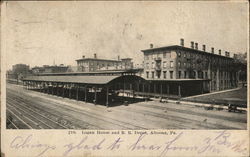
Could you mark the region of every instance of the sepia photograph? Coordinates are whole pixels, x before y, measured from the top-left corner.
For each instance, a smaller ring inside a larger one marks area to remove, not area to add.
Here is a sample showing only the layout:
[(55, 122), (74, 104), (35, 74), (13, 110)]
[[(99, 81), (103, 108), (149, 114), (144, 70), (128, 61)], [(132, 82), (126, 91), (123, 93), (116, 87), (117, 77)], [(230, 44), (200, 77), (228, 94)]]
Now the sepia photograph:
[[(69, 2), (69, 9), (62, 11), (66, 4), (57, 2), (47, 4), (34, 2), (10, 2), (7, 6), (9, 29), (9, 36), (7, 46), (6, 97), (6, 128), (12, 129), (123, 129), (246, 129), (247, 119), (247, 40), (246, 32), (247, 14), (245, 5), (233, 5), (224, 15), (216, 16), (203, 14), (194, 17), (200, 22), (206, 21), (206, 23), (196, 23), (196, 20), (189, 21), (187, 5), (178, 3), (168, 3), (167, 12), (164, 6), (158, 6), (156, 10), (146, 10), (150, 4), (134, 3), (146, 7), (120, 10), (122, 2), (116, 3), (82, 2), (80, 6)], [(235, 9), (236, 15), (231, 18), (231, 8)], [(174, 4), (180, 7), (172, 10)], [(204, 31), (204, 24), (209, 30)], [(99, 7), (104, 8), (101, 10), (94, 9)], [(220, 7), (220, 3), (213, 6)], [(131, 3), (125, 5), (130, 7)], [(230, 24), (230, 29), (226, 26)]]
[[(231, 136), (235, 141), (240, 132), (233, 134), (238, 131), (244, 132), (239, 139), (248, 139), (248, 94), (249, 16), (249, 3), (245, 1), (234, 2), (204, 1), (111, 1), (7, 1), (1, 3), (1, 33), (1, 45), (3, 45), (1, 53), (1, 115), (2, 127), (10, 136), (6, 138), (11, 148), (6, 145), (6, 150), (10, 149), (15, 155), (15, 150), (21, 151), (20, 147), (34, 147), (26, 144), (36, 138), (42, 139), (40, 134), (49, 134), (51, 139), (57, 138), (54, 131), (71, 130), (67, 134), (95, 134), (96, 140), (116, 130), (121, 134), (139, 136), (138, 143), (147, 134), (167, 135), (176, 139), (180, 138), (186, 134), (201, 135), (206, 135), (205, 131), (222, 131), (221, 135), (214, 139)], [(138, 149), (161, 150), (161, 146), (132, 145), (127, 147), (133, 151)], [(91, 155), (101, 145), (108, 142), (105, 138), (95, 147), (88, 147), (91, 153), (83, 156)], [(54, 156), (48, 150), (52, 151), (54, 147), (48, 148), (38, 156)], [(17, 144), (11, 145), (24, 135), (26, 139), (22, 146)], [(212, 147), (203, 151), (219, 154), (220, 150)], [(236, 146), (227, 144), (228, 149), (231, 145), (233, 153), (242, 153)], [(66, 156), (74, 148), (71, 143), (65, 146), (70, 149), (61, 156)], [(77, 151), (83, 142), (90, 141), (90, 137), (86, 137), (77, 145)], [(118, 148), (119, 137), (111, 148)], [(191, 150), (200, 150), (203, 154), (198, 144)], [(150, 153), (142, 152), (141, 156), (150, 156)], [(160, 156), (165, 156), (166, 147)], [(23, 132), (15, 135), (14, 130)], [(243, 157), (248, 149), (244, 147)], [(194, 136), (185, 136), (190, 140)], [(60, 136), (60, 141), (67, 136)], [(184, 153), (182, 148), (175, 148)], [(185, 147), (185, 151), (192, 149)], [(225, 147), (224, 154), (228, 152)], [(227, 134), (228, 130), (233, 132)]]

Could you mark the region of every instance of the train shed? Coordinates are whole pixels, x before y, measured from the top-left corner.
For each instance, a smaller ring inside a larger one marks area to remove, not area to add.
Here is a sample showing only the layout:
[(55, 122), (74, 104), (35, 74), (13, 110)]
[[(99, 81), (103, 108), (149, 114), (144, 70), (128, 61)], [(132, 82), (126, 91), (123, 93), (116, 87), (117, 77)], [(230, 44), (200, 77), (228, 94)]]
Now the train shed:
[(125, 90), (129, 91), (129, 92), (133, 98), (135, 95), (135, 91), (139, 91), (139, 84), (144, 83), (146, 80), (139, 76), (131, 74), (127, 75), (126, 74), (120, 75), (69, 75), (66, 74), (62, 75), (53, 75), (29, 76), (23, 79), (23, 84), (25, 89), (30, 89), (45, 93), (78, 100), (80, 101), (91, 102), (95, 104), (104, 104), (108, 107), (112, 102), (117, 101), (118, 97), (122, 92), (124, 97)]

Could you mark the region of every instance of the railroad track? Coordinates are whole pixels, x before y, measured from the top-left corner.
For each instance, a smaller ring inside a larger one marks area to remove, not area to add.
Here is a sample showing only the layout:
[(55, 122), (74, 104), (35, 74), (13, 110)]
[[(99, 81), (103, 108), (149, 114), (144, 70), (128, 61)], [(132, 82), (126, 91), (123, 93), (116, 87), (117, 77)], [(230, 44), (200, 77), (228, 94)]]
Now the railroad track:
[[(35, 123), (35, 126), (31, 128), (38, 129), (53, 129), (58, 128), (62, 129), (66, 129), (68, 128), (64, 126), (44, 116), (37, 112), (34, 112), (34, 111), (23, 106), (22, 107), (22, 108), (16, 105), (11, 104), (13, 105), (7, 104), (8, 108), (12, 108), (13, 110), (17, 110), (22, 112), (22, 114), (20, 116), (32, 123), (31, 125), (34, 125)], [(26, 109), (21, 109), (24, 108)]]
[[(84, 110), (79, 111), (79, 109), (75, 109), (71, 107), (63, 105), (58, 104), (50, 101), (49, 103), (52, 105), (48, 107), (56, 112), (56, 110), (58, 107), (63, 108), (67, 110), (67, 112), (73, 112), (80, 115), (84, 115), (91, 118), (95, 119), (99, 122), (103, 122), (102, 121), (106, 123), (111, 123), (109, 124), (118, 126), (123, 129), (147, 129), (136, 125), (133, 125), (129, 123), (123, 121), (119, 121), (115, 119), (109, 118), (108, 120), (101, 117), (104, 115), (97, 114), (91, 113), (93, 112), (88, 112)], [(15, 93), (11, 91), (11, 95), (15, 95), (15, 97), (10, 99), (18, 99), (19, 103), (18, 101), (19, 104), (21, 100), (24, 103), (20, 105), (28, 105), (33, 107), (31, 108), (36, 108), (40, 109), (41, 105), (38, 105), (34, 106), (34, 104), (35, 102), (37, 104), (40, 103), (39, 98), (35, 101), (33, 100), (32, 100), (28, 102), (21, 97)], [(100, 126), (96, 127), (95, 125), (94, 127), (96, 129), (103, 129), (105, 128), (100, 128)], [(90, 125), (91, 125), (92, 128), (94, 124), (87, 124)], [(60, 114), (62, 114), (62, 112), (57, 113)], [(87, 129), (89, 129), (89, 126), (86, 128)], [(43, 98), (42, 100), (44, 101)], [(34, 101), (33, 103), (31, 102)], [(84, 123), (86, 123), (85, 121)], [(83, 129), (82, 127), (81, 129)]]
[(32, 129), (32, 127), (28, 124), (21, 119), (23, 118), (21, 118), (9, 109), (7, 107), (6, 111), (7, 113), (7, 117), (10, 117), (8, 118), (7, 119), (7, 125), (6, 123), (7, 128), (16, 129)]
[(33, 107), (24, 105), (23, 102), (7, 98), (7, 108), (12, 110), (15, 114), (16, 115), (25, 122), (29, 124), (33, 129), (70, 129), (69, 127), (61, 124), (49, 118), (49, 114), (44, 115), (44, 111), (35, 109)]
[[(41, 105), (39, 104), (35, 101), (34, 103), (29, 101), (25, 101), (23, 98), (19, 97), (18, 97), (13, 100), (10, 98), (9, 97), (10, 101), (15, 101), (15, 104), (19, 104), (17, 105), (26, 109), (26, 110), (30, 110), (30, 108), (35, 111), (40, 113), (43, 117), (44, 119), (44, 116), (51, 118), (49, 119), (54, 119), (54, 122), (58, 121), (67, 124), (69, 126), (74, 126), (72, 127), (67, 127), (63, 129), (84, 129), (86, 128), (78, 125), (76, 125), (71, 123), (70, 121), (74, 121), (74, 122), (77, 120), (73, 119), (67, 120), (60, 117), (63, 117), (61, 112), (56, 111), (56, 107), (55, 109), (47, 108), (45, 108)], [(84, 123), (83, 126), (86, 126), (86, 123)], [(55, 129), (58, 129), (58, 127), (55, 127)], [(96, 127), (91, 127), (94, 128), (98, 128)], [(91, 124), (87, 124), (88, 126)], [(53, 104), (50, 105), (53, 106)]]

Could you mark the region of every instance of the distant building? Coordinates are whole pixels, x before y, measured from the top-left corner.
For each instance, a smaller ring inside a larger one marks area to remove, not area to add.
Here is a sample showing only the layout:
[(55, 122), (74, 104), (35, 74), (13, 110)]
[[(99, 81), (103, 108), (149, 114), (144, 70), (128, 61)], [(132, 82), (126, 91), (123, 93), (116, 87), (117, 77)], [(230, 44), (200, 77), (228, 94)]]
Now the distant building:
[(17, 64), (12, 66), (12, 70), (13, 71), (9, 72), (9, 75), (11, 72), (12, 77), (11, 75), (11, 78), (16, 79), (21, 79), (25, 76), (29, 74), (29, 70), (30, 70), (28, 65), (24, 64)]
[(123, 70), (132, 69), (133, 67), (132, 59), (130, 58), (124, 58), (120, 60), (119, 56), (118, 55), (118, 60), (102, 59), (97, 58), (97, 54), (94, 54), (94, 58), (85, 58), (85, 56), (84, 56), (80, 59), (76, 60), (77, 64), (77, 68), (78, 72), (91, 72), (107, 70)]
[(27, 74), (29, 71), (29, 66), (25, 64), (15, 64), (17, 65), (13, 65), (12, 68), (13, 73), (17, 73), (18, 74), (22, 73), (23, 74)]
[(31, 70), (33, 74), (46, 73), (62, 73), (67, 72), (67, 71), (69, 67), (68, 66), (64, 66), (63, 64), (58, 65), (60, 66), (55, 65), (51, 66), (47, 65), (43, 65), (42, 67), (37, 67), (37, 66), (31, 69)]
[(31, 70), (33, 74), (43, 73), (45, 69), (43, 68), (45, 67), (40, 67), (36, 66), (31, 69)]
[(222, 90), (236, 87), (238, 83), (238, 76), (237, 67), (234, 66), (234, 59), (230, 57), (230, 53), (226, 51), (223, 56), (220, 49), (216, 55), (213, 48), (211, 48), (211, 52), (207, 52), (205, 44), (202, 46), (202, 50), (198, 50), (198, 43), (191, 42), (191, 47), (184, 47), (184, 39), (181, 39), (181, 45), (176, 45), (161, 47), (154, 48), (152, 44), (150, 45), (150, 49), (142, 50), (144, 54), (144, 78), (153, 82), (162, 81), (170, 85), (178, 91), (182, 95), (189, 95), (190, 93), (189, 88), (194, 91), (195, 94), (210, 92), (211, 91)]

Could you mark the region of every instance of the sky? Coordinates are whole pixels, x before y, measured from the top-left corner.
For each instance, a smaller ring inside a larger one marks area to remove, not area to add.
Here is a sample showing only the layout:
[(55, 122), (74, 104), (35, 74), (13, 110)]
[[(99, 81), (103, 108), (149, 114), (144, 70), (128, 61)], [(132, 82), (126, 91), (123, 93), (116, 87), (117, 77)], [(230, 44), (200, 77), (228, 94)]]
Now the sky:
[(135, 63), (142, 63), (143, 59), (143, 54), (141, 50), (149, 48), (150, 42), (156, 47), (166, 46), (180, 43), (180, 38), (184, 38), (185, 42), (185, 46), (190, 47), (190, 41), (199, 42), (199, 50), (204, 43), (209, 51), (213, 46), (216, 52), (220, 49), (232, 53), (247, 52), (248, 48), (248, 2), (218, 2), (214, 1), (208, 2), (177, 2), (179, 1), (135, 2), (130, 1), (124, 2), (119, 2), (111, 1), (105, 2), (101, 1), (97, 2), (77, 1), (32, 2), (28, 1), (14, 1), (12, 2), (7, 2), (6, 14), (7, 18), (7, 46), (6, 65), (8, 70), (15, 64), (21, 63), (30, 65), (30, 67), (46, 65), (61, 64), (76, 66), (76, 60), (83, 56), (92, 57), (95, 52), (98, 58), (113, 59), (117, 59), (118, 54), (122, 58), (131, 57)]

